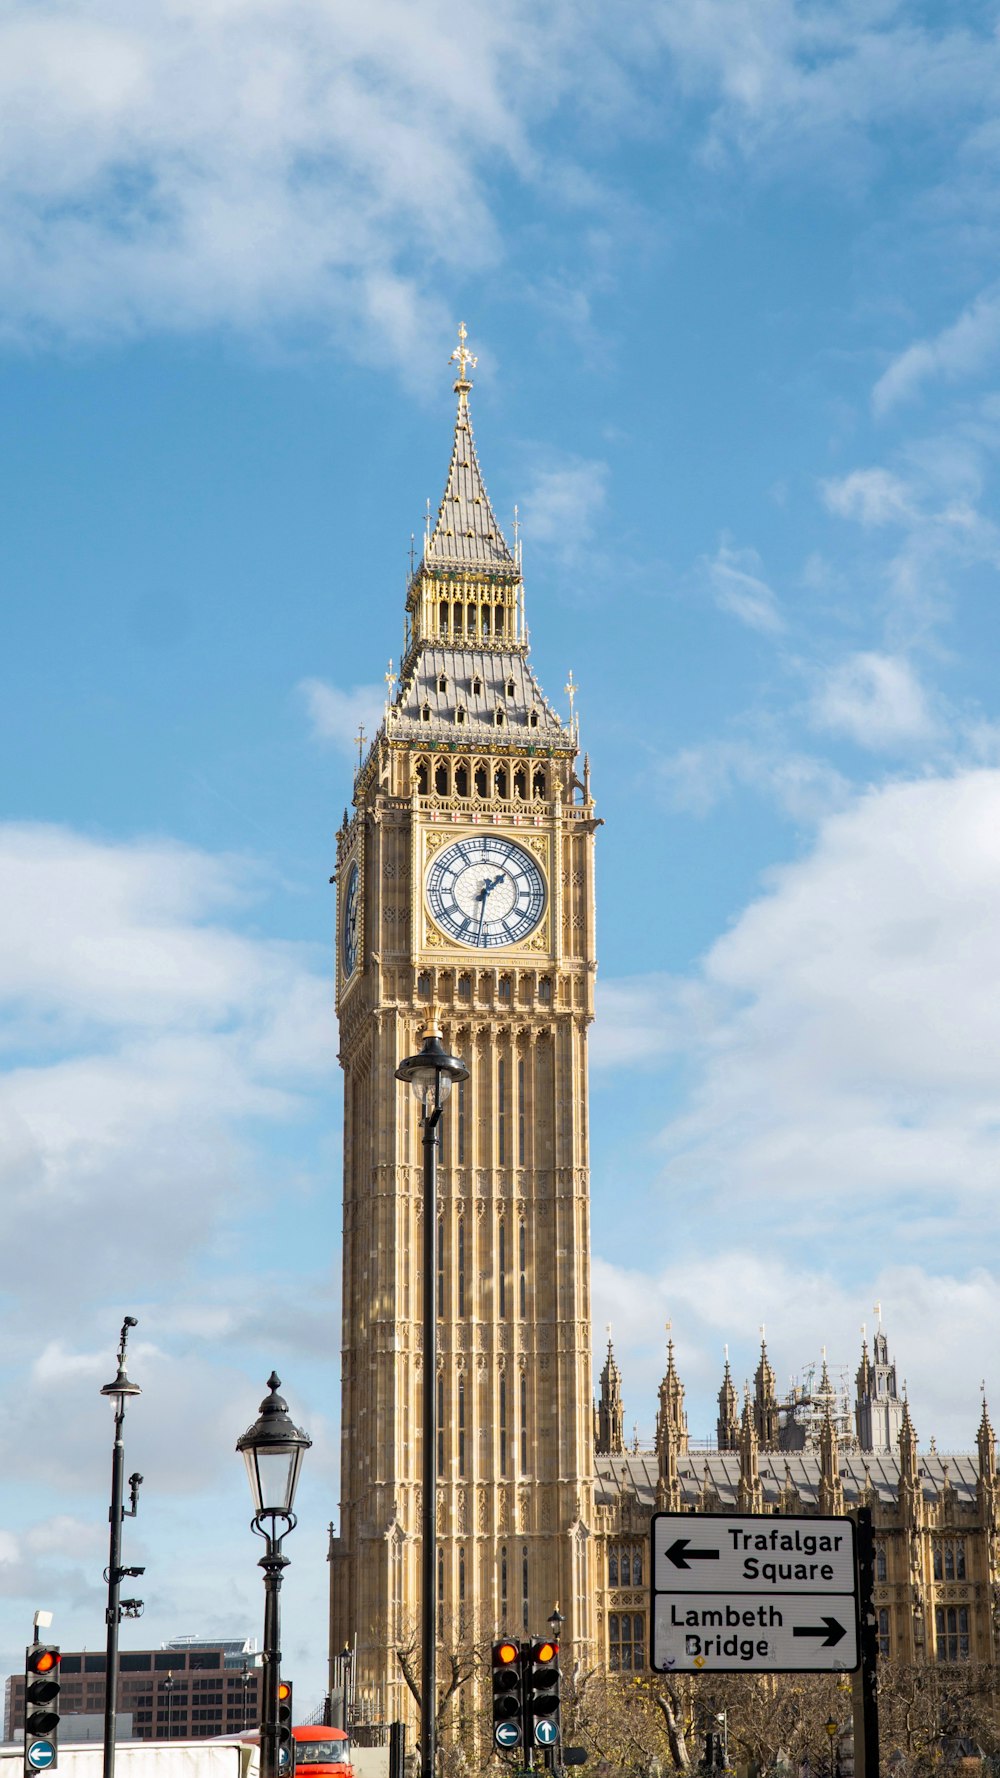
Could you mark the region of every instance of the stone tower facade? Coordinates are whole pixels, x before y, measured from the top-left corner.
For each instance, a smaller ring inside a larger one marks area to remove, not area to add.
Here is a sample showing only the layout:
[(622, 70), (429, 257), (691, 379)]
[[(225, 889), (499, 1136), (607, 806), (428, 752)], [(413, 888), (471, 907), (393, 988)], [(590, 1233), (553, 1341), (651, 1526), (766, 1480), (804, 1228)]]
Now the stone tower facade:
[[(444, 495), (406, 592), (406, 652), (397, 679), (390, 673), (385, 718), (356, 773), (353, 805), (337, 836), (337, 1006), (344, 1085), (344, 1194), (341, 1518), (331, 1545), (331, 1653), (357, 1641), (356, 1695), (385, 1720), (414, 1717), (396, 1651), (415, 1647), (419, 1607), (422, 1348), (420, 1255), (424, 1214), (436, 1217), (438, 1322), (438, 1618), (441, 1659), (505, 1633), (540, 1632), (557, 1602), (571, 1659), (591, 1660), (594, 1629), (594, 1448), (591, 1381), (587, 1045), (595, 978), (593, 849), (597, 823), (586, 769), (577, 776), (578, 733), (543, 696), (530, 665), (519, 552), (510, 550), (490, 505), (473, 441), (464, 330), (458, 348), (457, 415)], [(423, 1205), (419, 1106), (394, 1077), (398, 1062), (417, 1049), (432, 1005), (445, 1047), (466, 1062), (471, 1078), (453, 1093), (443, 1120), (437, 1204)]]

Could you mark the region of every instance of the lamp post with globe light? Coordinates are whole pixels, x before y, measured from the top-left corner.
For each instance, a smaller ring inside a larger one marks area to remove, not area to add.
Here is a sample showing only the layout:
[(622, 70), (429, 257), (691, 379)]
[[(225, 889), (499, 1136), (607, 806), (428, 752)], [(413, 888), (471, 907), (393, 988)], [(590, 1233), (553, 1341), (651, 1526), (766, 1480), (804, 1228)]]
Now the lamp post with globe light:
[(103, 1778), (114, 1778), (118, 1683), (118, 1653), (119, 1627), (122, 1615), (137, 1616), (141, 1614), (142, 1602), (135, 1599), (120, 1600), (120, 1586), (122, 1578), (139, 1576), (145, 1572), (143, 1567), (123, 1567), (121, 1563), (122, 1522), (125, 1516), (135, 1516), (142, 1476), (135, 1472), (129, 1479), (130, 1506), (124, 1507), (124, 1458), (123, 1425), (127, 1401), (141, 1394), (140, 1386), (129, 1380), (125, 1367), (128, 1332), (137, 1325), (136, 1317), (126, 1316), (121, 1329), (116, 1378), (101, 1388), (100, 1394), (114, 1403), (114, 1423), (109, 1562), (105, 1575), (108, 1587), (103, 1756)]
[(284, 1536), (295, 1527), (294, 1500), (304, 1452), (313, 1441), (291, 1421), (285, 1400), (278, 1394), (280, 1379), (273, 1370), (268, 1381), (269, 1395), (262, 1401), (258, 1420), (238, 1440), (236, 1449), (244, 1456), (254, 1507), (251, 1529), (265, 1540), (265, 1552), (258, 1564), (264, 1570), (265, 1606), (260, 1731), (260, 1778), (279, 1778), (278, 1723), (280, 1671), (280, 1623), (279, 1594), (284, 1570), (289, 1562), (280, 1549)]
[(466, 1064), (443, 1049), (434, 1010), (429, 1011), (420, 1052), (401, 1061), (395, 1077), (411, 1087), (421, 1106), (423, 1165), (422, 1316), (423, 1323), (422, 1382), (421, 1613), (421, 1715), (420, 1778), (434, 1778), (436, 1753), (436, 1666), (435, 1561), (437, 1534), (436, 1519), (436, 1394), (437, 1324), (435, 1294), (435, 1248), (437, 1165), (440, 1120), (452, 1086), (470, 1078)]

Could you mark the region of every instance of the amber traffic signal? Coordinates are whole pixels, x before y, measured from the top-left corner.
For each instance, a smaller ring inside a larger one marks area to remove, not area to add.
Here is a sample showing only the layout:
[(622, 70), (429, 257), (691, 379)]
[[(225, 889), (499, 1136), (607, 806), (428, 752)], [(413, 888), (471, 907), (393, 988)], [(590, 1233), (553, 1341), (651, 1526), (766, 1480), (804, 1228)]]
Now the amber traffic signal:
[(528, 1748), (553, 1746), (559, 1737), (560, 1683), (559, 1644), (551, 1639), (535, 1639), (523, 1647), (523, 1728), (525, 1744)]
[(278, 1686), (277, 1735), (277, 1759), (278, 1769), (283, 1778), (290, 1778), (295, 1769), (295, 1746), (293, 1730), (293, 1691), (292, 1682), (281, 1679)]
[(521, 1744), (521, 1645), (508, 1639), (494, 1643), (492, 1649), (492, 1714), (494, 1742), (499, 1749), (513, 1749)]
[(52, 1770), (57, 1766), (61, 1654), (58, 1646), (33, 1644), (26, 1651), (24, 1739), (24, 1765), (26, 1774)]

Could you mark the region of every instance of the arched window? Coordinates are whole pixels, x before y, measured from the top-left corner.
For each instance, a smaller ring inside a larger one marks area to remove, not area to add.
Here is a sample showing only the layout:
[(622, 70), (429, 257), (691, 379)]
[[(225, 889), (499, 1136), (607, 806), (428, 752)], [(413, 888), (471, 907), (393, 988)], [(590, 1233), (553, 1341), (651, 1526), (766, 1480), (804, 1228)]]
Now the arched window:
[(486, 766), (480, 763), (475, 769), (474, 778), (476, 795), (484, 799), (488, 797), (488, 776)]
[(527, 781), (525, 768), (520, 766), (515, 769), (513, 776), (513, 789), (514, 797), (521, 800), (526, 800), (527, 794)]
[(546, 795), (546, 775), (543, 769), (539, 768), (533, 773), (532, 788), (532, 794), (535, 799), (544, 799)]
[(529, 714), (528, 719), (528, 726), (532, 729), (537, 729), (539, 720), (538, 713), (536, 710), (532, 709)]
[[(497, 1066), (497, 1153), (498, 1165), (505, 1166), (507, 1162), (507, 1074), (505, 1060), (499, 1059)], [(504, 1313), (503, 1306), (499, 1312)], [(504, 1269), (501, 1261), (501, 1269)], [(501, 1255), (503, 1250), (501, 1245)]]
[(443, 1476), (445, 1463), (444, 1423), (445, 1419), (445, 1400), (444, 1377), (443, 1372), (439, 1372), (437, 1379), (437, 1472), (439, 1477)]
[(447, 601), (443, 600), (439, 604), (439, 627), (442, 634), (447, 636), (449, 628), (449, 605)]
[(437, 689), (439, 694), (444, 694), (447, 690), (447, 676), (442, 672), (438, 677), (437, 684)]
[(431, 720), (431, 712), (429, 704), (425, 703), (422, 707), (421, 714), (421, 721), (429, 723)]
[(608, 1583), (610, 1587), (617, 1588), (619, 1584), (619, 1560), (617, 1546), (611, 1545), (608, 1552)]
[(445, 1574), (443, 1550), (439, 1546), (437, 1564), (437, 1588), (438, 1598), (437, 1625), (439, 1638), (443, 1638), (444, 1632), (444, 1596)]
[(498, 1227), (498, 1312), (501, 1317), (506, 1316), (506, 1277), (507, 1265), (506, 1242), (506, 1226), (504, 1221), (501, 1217)]
[[(518, 1165), (525, 1166), (526, 1136), (526, 1074), (524, 1057), (518, 1059), (517, 1080), (518, 1103), (517, 1110), (517, 1131)], [(522, 1243), (522, 1270), (523, 1268), (523, 1241)]]
[(526, 1319), (526, 1224), (522, 1218), (519, 1223), (519, 1306), (521, 1319)]
[(495, 795), (502, 799), (506, 799), (508, 792), (508, 784), (506, 767), (498, 766), (495, 773)]
[(879, 1544), (876, 1548), (876, 1582), (885, 1582), (887, 1579), (887, 1560), (885, 1546)]
[(528, 1550), (525, 1545), (522, 1552), (522, 1628), (526, 1635), (529, 1628), (529, 1573)]
[(460, 1378), (458, 1386), (458, 1472), (460, 1477), (465, 1477), (465, 1383), (464, 1378)]
[(498, 988), (499, 1000), (506, 1002), (510, 1002), (512, 995), (512, 988), (511, 977), (508, 975), (502, 975), (499, 979)]
[(528, 1470), (527, 1404), (527, 1381), (526, 1374), (522, 1372), (520, 1380), (520, 1465), (522, 1473), (526, 1474)]
[(491, 632), (490, 611), (489, 606), (484, 605), (481, 609), (481, 633), (484, 639), (489, 637)]
[(457, 637), (462, 634), (462, 622), (463, 608), (461, 602), (455, 602), (453, 606), (453, 621), (454, 633)]
[[(468, 796), (469, 779), (468, 768), (466, 762), (461, 762), (455, 767), (454, 783), (455, 795), (464, 798)], [(464, 711), (461, 715), (461, 719), (464, 720)]]
[(505, 711), (500, 707), (498, 707), (495, 712), (495, 726), (502, 727), (505, 721)]
[(544, 977), (539, 983), (539, 999), (542, 1003), (547, 1004), (551, 1003), (552, 993), (552, 984), (550, 978)]
[(436, 1252), (437, 1292), (437, 1316), (441, 1319), (444, 1315), (444, 1221), (439, 1218), (437, 1224)]
[(500, 1615), (501, 1625), (505, 1624), (508, 1608), (508, 1559), (506, 1546), (502, 1546), (500, 1552)]
[(448, 768), (444, 762), (439, 762), (435, 770), (435, 791), (437, 795), (445, 797), (448, 793)]
[(426, 761), (422, 760), (417, 762), (416, 773), (416, 782), (418, 794), (427, 796), (429, 784), (429, 769)]
[(466, 1584), (466, 1561), (464, 1548), (459, 1550), (458, 1583), (459, 1605), (463, 1606), (465, 1602)]
[(499, 1380), (499, 1472), (502, 1476), (507, 1474), (508, 1461), (507, 1457), (508, 1445), (507, 1412), (507, 1386), (505, 1373), (501, 1372)]
[(473, 638), (476, 633), (476, 620), (477, 608), (474, 603), (469, 603), (467, 607), (467, 634), (469, 638)]
[(477, 673), (472, 682), (472, 692), (474, 696), (480, 696), (482, 693), (482, 681)]
[(456, 723), (463, 724), (467, 721), (467, 714), (464, 706), (458, 706), (456, 710), (455, 717)]
[(464, 1316), (466, 1311), (465, 1304), (465, 1222), (463, 1217), (458, 1220), (457, 1239), (457, 1311), (460, 1318)]
[(509, 678), (506, 684), (506, 695), (508, 699), (512, 699), (515, 695), (515, 684), (513, 678)]

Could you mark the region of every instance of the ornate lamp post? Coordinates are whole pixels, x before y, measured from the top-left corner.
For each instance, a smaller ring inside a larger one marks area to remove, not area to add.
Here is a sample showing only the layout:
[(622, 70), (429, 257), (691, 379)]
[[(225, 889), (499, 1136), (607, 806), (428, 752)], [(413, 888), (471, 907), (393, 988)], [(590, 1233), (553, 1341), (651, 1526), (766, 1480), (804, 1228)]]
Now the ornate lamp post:
[(137, 1325), (136, 1317), (126, 1316), (121, 1329), (116, 1378), (101, 1389), (100, 1394), (114, 1403), (114, 1438), (113, 1449), (109, 1563), (105, 1575), (108, 1587), (103, 1760), (103, 1778), (114, 1778), (118, 1680), (118, 1652), (119, 1626), (122, 1615), (140, 1616), (143, 1602), (134, 1599), (120, 1600), (120, 1585), (123, 1578), (140, 1576), (145, 1572), (143, 1567), (122, 1567), (121, 1562), (122, 1523), (125, 1516), (135, 1516), (142, 1476), (135, 1472), (129, 1479), (130, 1507), (124, 1507), (124, 1460), (123, 1421), (128, 1400), (141, 1394), (140, 1386), (129, 1380), (125, 1368), (126, 1347), (129, 1330)]
[(258, 1564), (264, 1570), (265, 1606), (260, 1732), (260, 1778), (278, 1778), (278, 1692), (280, 1677), (280, 1626), (279, 1593), (287, 1558), (281, 1552), (282, 1539), (297, 1523), (293, 1507), (303, 1455), (312, 1440), (292, 1423), (284, 1399), (277, 1393), (281, 1381), (273, 1370), (268, 1380), (269, 1396), (262, 1401), (259, 1418), (236, 1443), (246, 1463), (254, 1509), (251, 1529), (265, 1540), (265, 1552)]
[(435, 1293), (435, 1242), (437, 1162), (440, 1120), (452, 1086), (469, 1078), (468, 1068), (457, 1058), (444, 1051), (433, 1010), (429, 1016), (420, 1053), (402, 1060), (395, 1077), (411, 1086), (421, 1105), (423, 1160), (423, 1286), (422, 1295), (423, 1329), (421, 1571), (421, 1778), (434, 1778), (436, 1753), (436, 1484), (436, 1387), (437, 1323)]

